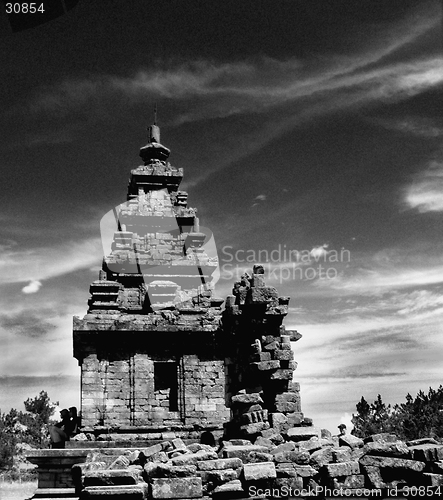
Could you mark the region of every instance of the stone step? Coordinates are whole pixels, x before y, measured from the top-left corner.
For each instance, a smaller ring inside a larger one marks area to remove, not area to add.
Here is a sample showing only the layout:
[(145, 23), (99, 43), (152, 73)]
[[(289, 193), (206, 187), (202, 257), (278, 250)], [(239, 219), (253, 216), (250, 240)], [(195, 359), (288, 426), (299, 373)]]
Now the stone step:
[(54, 500), (74, 498), (78, 498), (78, 496), (75, 492), (75, 488), (38, 488), (31, 499), (35, 500)]

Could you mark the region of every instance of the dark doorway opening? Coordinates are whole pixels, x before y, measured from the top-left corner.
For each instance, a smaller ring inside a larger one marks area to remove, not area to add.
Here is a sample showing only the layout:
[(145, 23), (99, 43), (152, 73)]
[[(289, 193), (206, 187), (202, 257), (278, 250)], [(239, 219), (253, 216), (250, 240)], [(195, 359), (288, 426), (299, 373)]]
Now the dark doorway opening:
[(169, 390), (169, 411), (178, 411), (178, 364), (175, 362), (154, 362), (154, 391), (163, 390)]

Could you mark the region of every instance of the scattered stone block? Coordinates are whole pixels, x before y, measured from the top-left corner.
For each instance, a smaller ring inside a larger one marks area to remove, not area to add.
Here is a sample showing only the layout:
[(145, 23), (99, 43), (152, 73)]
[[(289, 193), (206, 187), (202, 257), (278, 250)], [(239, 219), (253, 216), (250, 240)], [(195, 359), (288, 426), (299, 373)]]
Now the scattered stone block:
[(376, 466), (372, 466), (362, 465), (363, 472), (364, 472), (368, 480), (370, 487), (379, 489), (386, 488), (386, 484), (383, 479), (381, 475), (380, 468)]
[(322, 449), (322, 447), (321, 440), (316, 436), (315, 436), (306, 441), (301, 441), (299, 442), (299, 446), (300, 450), (305, 450), (311, 453)]
[(286, 433), (288, 440), (296, 442), (307, 440), (311, 439), (312, 437), (316, 437), (320, 440), (321, 433), (320, 429), (312, 427), (294, 427), (289, 429)]
[(186, 477), (190, 477), (196, 475), (197, 467), (194, 465), (185, 465), (177, 466), (169, 464), (159, 464), (155, 471), (156, 477), (165, 478)]
[(277, 478), (281, 477), (282, 478), (297, 477), (297, 473), (295, 469), (296, 465), (292, 463), (278, 463), (280, 464), (276, 464), (276, 470)]
[(318, 471), (309, 465), (294, 465), (295, 471), (298, 476), (303, 477), (312, 477), (317, 475)]
[(83, 482), (84, 486), (101, 486), (124, 485), (136, 485), (139, 481), (139, 473), (125, 469), (113, 469), (115, 470), (86, 471), (84, 475)]
[(251, 394), (239, 394), (232, 397), (231, 400), (233, 404), (250, 404), (263, 403), (263, 401), (259, 393), (253, 393)]
[(365, 484), (365, 476), (362, 474), (356, 474), (347, 476), (339, 480), (333, 477), (331, 487), (336, 490), (343, 489), (360, 489), (364, 488)]
[(200, 498), (203, 496), (202, 487), (202, 482), (200, 477), (191, 477), (187, 478), (154, 478), (152, 481), (152, 499), (183, 499)]
[(241, 468), (243, 464), (240, 458), (235, 457), (233, 458), (226, 458), (211, 460), (202, 461), (197, 463), (196, 466), (197, 470), (202, 471), (210, 471), (217, 470), (234, 469)]
[(268, 422), (256, 422), (258, 423), (254, 423), (243, 425), (239, 428), (243, 431), (242, 432), (248, 435), (252, 435), (257, 434), (262, 431), (269, 428), (270, 426)]
[(276, 478), (276, 471), (275, 466), (273, 462), (262, 462), (258, 463), (244, 464), (243, 471), (244, 477), (246, 481), (255, 481), (265, 479), (271, 479)]
[(229, 469), (225, 469), (223, 470), (217, 470), (207, 471), (207, 480), (217, 485), (231, 481), (239, 478), (239, 470)]
[(329, 447), (326, 447), (313, 452), (310, 456), (310, 464), (315, 467), (320, 468), (324, 465), (333, 462), (333, 449)]
[(348, 476), (354, 474), (360, 474), (360, 468), (359, 463), (354, 461), (349, 462), (335, 463), (325, 464), (323, 467), (326, 474), (331, 478), (342, 476)]
[(249, 453), (245, 461), (246, 463), (267, 462), (272, 461), (273, 459), (273, 455), (269, 453), (261, 452), (254, 451)]
[(363, 447), (363, 451), (365, 454), (383, 456), (390, 456), (406, 458), (412, 458), (412, 454), (407, 446), (401, 441), (392, 442), (376, 441), (366, 443)]
[(224, 447), (222, 451), (224, 458), (238, 458), (244, 462), (248, 461), (248, 456), (250, 452), (261, 452), (265, 453), (269, 450), (266, 447), (249, 444), (250, 445), (228, 446)]
[(347, 446), (343, 446), (345, 447), (341, 447), (332, 449), (332, 454), (334, 463), (335, 462), (343, 462), (350, 461), (351, 459), (351, 449)]
[(264, 446), (268, 448), (268, 449), (272, 449), (276, 447), (275, 446), (273, 442), (269, 439), (259, 436), (255, 441), (254, 443), (255, 445)]
[(346, 434), (342, 436), (339, 436), (339, 446), (348, 446), (351, 448), (355, 448), (362, 447), (364, 444), (363, 440), (357, 437), (350, 434)]
[(303, 488), (303, 477), (290, 477), (288, 478), (279, 478), (275, 479), (273, 483), (273, 487), (279, 491), (285, 492), (290, 492), (301, 491)]
[(172, 458), (172, 465), (191, 465), (203, 460), (208, 460), (217, 459), (218, 457), (217, 453), (214, 451), (201, 450), (195, 453), (182, 455), (178, 457)]
[(363, 439), (365, 444), (371, 442), (394, 442), (398, 441), (398, 437), (394, 434), (388, 433), (377, 433), (379, 434), (374, 434)]
[(424, 469), (426, 464), (423, 462), (412, 460), (400, 458), (366, 455), (360, 459), (360, 464), (367, 466), (373, 466), (382, 468), (386, 469), (411, 471), (420, 472)]
[(294, 442), (286, 442), (277, 446), (272, 450), (272, 454), (274, 455), (282, 452), (289, 451), (294, 451), (296, 447)]
[(285, 462), (294, 463), (301, 465), (305, 465), (309, 464), (310, 458), (310, 454), (306, 451), (295, 450), (293, 451), (286, 451), (278, 453), (274, 455), (274, 461), (277, 463), (281, 463)]
[(240, 480), (236, 479), (238, 480), (233, 480), (226, 483), (215, 488), (212, 493), (213, 495), (222, 494), (226, 493), (243, 492), (243, 488)]
[(410, 446), (407, 448), (411, 453), (413, 459), (421, 461), (428, 462), (438, 461), (443, 459), (443, 445), (438, 445), (427, 443), (423, 443), (425, 444), (421, 444)]
[(136, 485), (126, 485), (104, 486), (90, 486), (83, 489), (80, 495), (80, 500), (88, 500), (94, 498), (102, 498), (120, 500), (145, 500), (148, 496), (148, 491), (149, 485), (147, 484), (140, 483)]

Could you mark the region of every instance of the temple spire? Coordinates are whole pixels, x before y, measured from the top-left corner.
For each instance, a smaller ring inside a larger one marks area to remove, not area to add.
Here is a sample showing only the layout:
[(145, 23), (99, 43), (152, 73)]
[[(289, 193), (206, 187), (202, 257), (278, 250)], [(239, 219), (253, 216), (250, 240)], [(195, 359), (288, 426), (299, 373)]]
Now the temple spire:
[(156, 143), (160, 144), (160, 129), (157, 125), (157, 104), (155, 104), (154, 113), (154, 123), (148, 127), (148, 141), (151, 143)]

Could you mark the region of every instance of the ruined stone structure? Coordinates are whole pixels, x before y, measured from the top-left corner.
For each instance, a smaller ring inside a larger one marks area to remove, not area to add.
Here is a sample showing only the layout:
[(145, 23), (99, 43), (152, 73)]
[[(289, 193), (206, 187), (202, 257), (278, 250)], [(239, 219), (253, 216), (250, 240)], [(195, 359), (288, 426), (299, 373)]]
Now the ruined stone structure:
[[(60, 498), (137, 500), (176, 499), (291, 498), (314, 496), (321, 498), (353, 497), (441, 497), (443, 485), (443, 445), (430, 437), (404, 443), (393, 434), (377, 434), (363, 440), (351, 435), (332, 436), (328, 430), (317, 428), (301, 413), (299, 387), (292, 379), (296, 365), (290, 343), (301, 338), (296, 331), (287, 331), (282, 323), (290, 301), (265, 284), (263, 268), (258, 264), (236, 284), (226, 301), (213, 297), (212, 277), (217, 273), (217, 259), (209, 244), (210, 234), (200, 228), (194, 209), (187, 207), (187, 194), (178, 190), (183, 173), (166, 162), (170, 151), (160, 144), (158, 126), (149, 128), (149, 144), (140, 150), (145, 164), (131, 172), (127, 202), (116, 209), (111, 249), (105, 257), (98, 281), (91, 284), (88, 314), (82, 319), (74, 318), (74, 353), (81, 367), (83, 432), (66, 444), (69, 449), (34, 450), (28, 453), (29, 460), (38, 465), (38, 488), (34, 499), (55, 500)], [(207, 430), (221, 439), (220, 446), (202, 442)]]
[[(297, 384), (291, 385), (295, 366), (290, 341), (301, 337), (297, 332), (285, 332), (282, 321), (287, 312), (288, 298), (279, 298), (275, 288), (265, 286), (262, 266), (255, 266), (251, 274), (245, 274), (225, 302), (213, 296), (213, 277), (218, 270), (218, 258), (210, 232), (200, 228), (195, 209), (187, 206), (187, 193), (178, 189), (184, 172), (168, 163), (170, 151), (160, 143), (160, 130), (155, 124), (148, 128), (148, 144), (139, 150), (144, 164), (131, 171), (126, 202), (110, 213), (115, 226), (110, 251), (105, 256), (98, 280), (91, 284), (88, 312), (83, 319), (74, 318), (74, 354), (81, 367), (81, 396), (82, 426), (88, 432), (144, 432), (147, 438), (159, 437), (158, 431), (182, 430), (182, 437), (197, 437), (196, 431), (208, 429), (220, 436), (233, 411), (232, 433), (254, 434), (268, 426), (273, 413), (288, 414), (289, 424), (299, 424), (303, 421)], [(239, 391), (256, 394), (230, 400)], [(106, 232), (106, 221), (102, 222), (102, 240)], [(248, 405), (244, 398), (255, 401)]]

